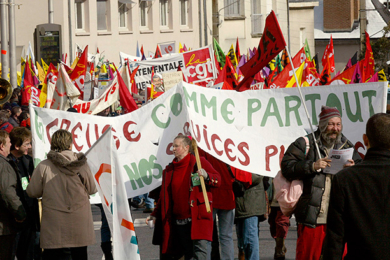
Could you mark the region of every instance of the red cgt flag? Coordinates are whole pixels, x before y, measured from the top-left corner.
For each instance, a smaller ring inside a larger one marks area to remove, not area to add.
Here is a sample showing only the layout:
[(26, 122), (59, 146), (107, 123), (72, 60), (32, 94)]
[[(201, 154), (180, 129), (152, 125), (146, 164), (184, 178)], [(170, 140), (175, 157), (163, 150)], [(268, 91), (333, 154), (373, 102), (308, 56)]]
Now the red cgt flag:
[(366, 42), (366, 49), (365, 56), (363, 64), (362, 77), (362, 81), (363, 83), (366, 82), (374, 75), (375, 71), (375, 66), (372, 48), (370, 44), (370, 38), (367, 32), (365, 32)]
[(330, 68), (330, 72), (332, 72), (332, 74), (335, 70), (334, 53), (333, 40), (331, 35), (330, 41), (325, 50), (322, 59), (322, 64), (324, 68), (327, 64), (328, 63), (327, 58), (328, 56), (329, 60), (330, 64), (329, 63)]
[(274, 11), (270, 11), (272, 12), (267, 16), (264, 30), (262, 38), (261, 38), (256, 52), (254, 56), (246, 63), (242, 66), (240, 68), (241, 71), (245, 76), (238, 86), (238, 91), (243, 91), (249, 89), (250, 85), (253, 80), (255, 75), (273, 59), (279, 52), (285, 48), (286, 44), (281, 30)]

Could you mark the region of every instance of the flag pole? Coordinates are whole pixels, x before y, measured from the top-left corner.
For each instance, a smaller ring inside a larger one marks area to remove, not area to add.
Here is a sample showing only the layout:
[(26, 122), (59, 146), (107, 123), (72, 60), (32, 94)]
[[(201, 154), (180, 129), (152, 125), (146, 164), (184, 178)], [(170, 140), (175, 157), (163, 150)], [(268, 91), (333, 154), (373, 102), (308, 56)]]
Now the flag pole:
[[(297, 77), (293, 63), (292, 59), (290, 63), (291, 65), (294, 77), (296, 81), (302, 104), (303, 104), (310, 127), (312, 136), (313, 138), (317, 153), (319, 158), (321, 158), (321, 156), (318, 145), (316, 141), (312, 124), (312, 121), (308, 111), (307, 108), (305, 101), (302, 94), (300, 85)], [(291, 56), (287, 47), (286, 45), (285, 48), (289, 56), (290, 58)]]

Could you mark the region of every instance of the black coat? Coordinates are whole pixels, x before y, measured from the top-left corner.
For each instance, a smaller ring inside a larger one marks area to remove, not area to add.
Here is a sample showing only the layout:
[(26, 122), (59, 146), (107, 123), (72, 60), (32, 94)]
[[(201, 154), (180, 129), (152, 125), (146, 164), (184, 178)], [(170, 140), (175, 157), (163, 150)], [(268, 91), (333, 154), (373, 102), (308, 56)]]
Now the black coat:
[(0, 154), (0, 236), (4, 235), (15, 234), (17, 233), (18, 229), (20, 229), (22, 224), (16, 222), (15, 219), (19, 221), (24, 220), (26, 216), (26, 212), (23, 206), (24, 201), (23, 197), (19, 197), (19, 194), (22, 194), (22, 188), (20, 180), (17, 175), (16, 171), (18, 171), (16, 164), (12, 161)]
[(347, 242), (348, 252), (344, 260), (353, 259), (368, 259), (373, 260), (378, 259), (390, 259), (390, 167), (390, 151), (379, 148), (369, 148), (363, 162), (358, 165), (342, 170), (334, 177), (332, 186), (328, 216), (327, 235), (324, 251), (324, 259), (341, 259), (343, 252), (345, 242)]
[[(28, 226), (34, 230), (34, 231), (38, 231), (40, 226), (38, 200), (34, 198), (30, 198), (25, 190), (21, 189), (22, 190), (18, 190), (18, 197), (22, 198), (22, 202), (27, 214), (27, 217), (24, 226)], [(16, 158), (11, 152), (8, 156), (9, 159), (14, 162), (17, 167), (15, 170), (21, 182), (25, 178), (30, 181), (34, 168), (33, 158), (28, 155), (24, 155), (18, 158)]]
[[(298, 179), (303, 181), (303, 192), (298, 202), (294, 212), (297, 222), (315, 228), (318, 215), (320, 213), (322, 198), (325, 188), (326, 174), (319, 172), (313, 171), (312, 166), (319, 158), (313, 140), (312, 134), (308, 135), (310, 148), (306, 157), (305, 155), (306, 143), (303, 137), (299, 138), (289, 146), (281, 162), (281, 168), (283, 176), (290, 181)], [(345, 143), (342, 149), (353, 148), (353, 144), (344, 137), (343, 135), (341, 139), (341, 144), (336, 144), (333, 149), (338, 149)], [(322, 158), (326, 157), (325, 147), (322, 144), (320, 137), (320, 132), (318, 129), (315, 134)], [(352, 159), (354, 160), (355, 164), (361, 162), (361, 157), (355, 149)]]

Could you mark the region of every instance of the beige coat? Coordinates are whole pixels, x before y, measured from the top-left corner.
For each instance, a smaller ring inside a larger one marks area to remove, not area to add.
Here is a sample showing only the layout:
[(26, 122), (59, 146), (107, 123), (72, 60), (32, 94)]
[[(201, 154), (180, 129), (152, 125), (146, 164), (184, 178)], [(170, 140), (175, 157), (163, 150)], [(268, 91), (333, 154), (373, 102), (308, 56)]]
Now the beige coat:
[(81, 153), (78, 154), (68, 150), (60, 153), (51, 150), (47, 156), (48, 159), (43, 161), (38, 165), (33, 174), (30, 183), (27, 188), (27, 192), (30, 197), (37, 198), (42, 197), (42, 217), (40, 242), (42, 248), (51, 248), (78, 247), (90, 245), (95, 243), (95, 237), (91, 209), (89, 201), (89, 196), (97, 192), (93, 176), (87, 164), (85, 155)]

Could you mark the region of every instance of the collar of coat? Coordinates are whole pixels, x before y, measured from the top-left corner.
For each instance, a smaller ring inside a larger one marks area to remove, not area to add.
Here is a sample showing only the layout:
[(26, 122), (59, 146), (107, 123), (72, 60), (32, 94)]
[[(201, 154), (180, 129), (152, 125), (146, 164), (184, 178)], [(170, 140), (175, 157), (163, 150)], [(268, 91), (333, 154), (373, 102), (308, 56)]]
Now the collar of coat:
[[(54, 164), (62, 168), (79, 168), (85, 164), (87, 160), (86, 156), (82, 153), (75, 153), (69, 150), (61, 151), (63, 152), (57, 152), (52, 150), (48, 153), (47, 158)], [(76, 158), (71, 158), (74, 157)]]

